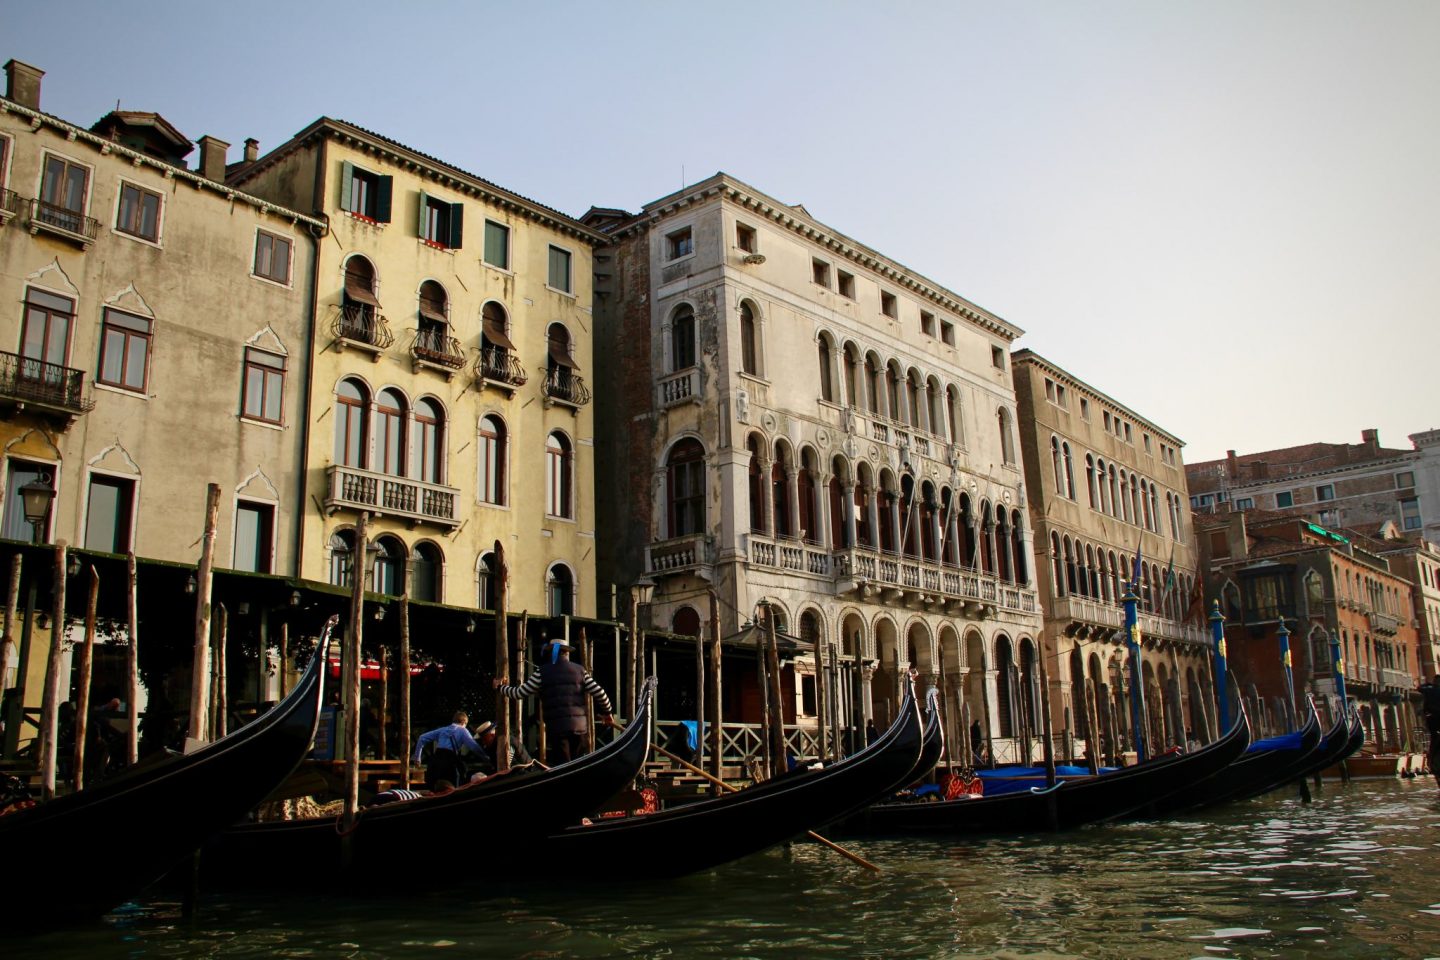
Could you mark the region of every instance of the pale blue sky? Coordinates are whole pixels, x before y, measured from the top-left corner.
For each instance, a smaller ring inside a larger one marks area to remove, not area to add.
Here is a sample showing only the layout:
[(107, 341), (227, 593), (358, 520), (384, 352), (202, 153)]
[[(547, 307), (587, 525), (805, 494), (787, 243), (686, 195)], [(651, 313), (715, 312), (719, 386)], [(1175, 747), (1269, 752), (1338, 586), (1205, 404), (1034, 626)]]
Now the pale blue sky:
[(87, 126), (113, 106), (158, 111), (193, 139), (207, 132), (236, 144), (253, 135), (269, 150), (321, 114), (350, 119), (576, 216), (592, 204), (633, 208), (722, 169), (811, 214), (1028, 330), (1020, 341), (1188, 441), (1187, 461), (1319, 440), (1358, 442), (1361, 428), (1378, 427), (1385, 445), (1409, 447), (1404, 436), (1440, 422), (1440, 2), (966, 3), (565, 3), (125, 4), (2, 0), (0, 53), (44, 68), (43, 109)]

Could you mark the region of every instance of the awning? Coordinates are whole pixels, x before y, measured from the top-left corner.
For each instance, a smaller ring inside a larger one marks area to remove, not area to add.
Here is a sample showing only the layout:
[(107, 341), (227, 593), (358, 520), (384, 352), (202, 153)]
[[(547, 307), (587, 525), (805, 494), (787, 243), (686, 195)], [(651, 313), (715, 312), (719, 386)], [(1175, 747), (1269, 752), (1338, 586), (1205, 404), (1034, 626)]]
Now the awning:
[(503, 321), (496, 317), (484, 316), (482, 323), (483, 336), (488, 343), (512, 351), (516, 349), (513, 343), (504, 332)]
[(432, 301), (422, 297), (419, 301), (419, 313), (421, 317), (433, 320), (440, 323), (448, 325), (448, 319), (444, 311), (443, 306)]
[(382, 306), (370, 288), (366, 280), (347, 273), (345, 281), (345, 294), (351, 299), (378, 309)]
[(555, 364), (574, 370), (578, 370), (578, 366), (573, 358), (566, 343), (551, 338), (549, 342), (549, 356)]

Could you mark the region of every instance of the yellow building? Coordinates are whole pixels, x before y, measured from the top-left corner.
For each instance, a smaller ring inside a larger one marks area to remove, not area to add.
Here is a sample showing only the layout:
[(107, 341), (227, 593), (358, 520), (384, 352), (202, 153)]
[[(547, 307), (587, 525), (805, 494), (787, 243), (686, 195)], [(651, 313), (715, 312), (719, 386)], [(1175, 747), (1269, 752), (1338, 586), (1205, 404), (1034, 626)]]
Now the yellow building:
[(321, 118), (276, 150), (231, 168), (230, 186), (325, 216), (332, 227), (319, 252), (315, 296), (318, 323), (309, 398), (301, 576), (345, 584), (352, 574), (353, 523), (361, 510), (371, 513), (375, 591), (461, 605), (494, 606), (493, 545), (503, 543), (510, 574), (510, 610), (594, 614), (594, 434), (585, 377), (591, 362), (592, 247), (605, 238), (575, 220), (422, 153), (346, 122)]

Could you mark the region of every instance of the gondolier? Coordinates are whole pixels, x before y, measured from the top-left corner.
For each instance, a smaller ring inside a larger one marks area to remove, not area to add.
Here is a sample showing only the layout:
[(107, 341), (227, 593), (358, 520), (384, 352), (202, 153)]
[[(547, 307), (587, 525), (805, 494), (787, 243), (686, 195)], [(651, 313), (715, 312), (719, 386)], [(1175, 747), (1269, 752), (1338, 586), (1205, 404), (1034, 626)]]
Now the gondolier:
[(613, 725), (611, 704), (605, 691), (584, 668), (569, 659), (570, 645), (561, 638), (548, 643), (545, 659), (521, 685), (511, 685), (503, 678), (496, 678), (494, 685), (506, 697), (516, 700), (539, 693), (544, 713), (546, 740), (546, 762), (553, 766), (580, 756), (587, 726), (585, 697), (593, 699), (605, 725)]

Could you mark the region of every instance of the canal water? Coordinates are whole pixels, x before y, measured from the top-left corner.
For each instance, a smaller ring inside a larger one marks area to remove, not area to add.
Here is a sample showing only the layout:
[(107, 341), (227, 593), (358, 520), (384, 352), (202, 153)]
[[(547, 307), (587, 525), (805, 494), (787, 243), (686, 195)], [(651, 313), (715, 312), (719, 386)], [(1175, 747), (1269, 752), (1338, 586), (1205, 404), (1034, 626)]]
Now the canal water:
[[(967, 840), (867, 840), (850, 845), (886, 870), (873, 875), (812, 844), (798, 844), (683, 880), (642, 884), (606, 884), (604, 864), (566, 864), (578, 884), (497, 889), (483, 880), (504, 865), (488, 863), (469, 837), (416, 850), (416, 869), (456, 878), (451, 890), (423, 896), (391, 895), (396, 878), (376, 877), (371, 898), (325, 896), (326, 877), (316, 876), (312, 896), (209, 898), (193, 921), (181, 920), (176, 903), (157, 899), (129, 905), (95, 926), (0, 943), (3, 957), (430, 958), (461, 957), (573, 958), (1048, 957), (1440, 957), (1440, 793), (1431, 779), (1327, 785), (1308, 806), (1287, 792), (1185, 819), (1103, 826), (1065, 834)], [(10, 866), (8, 882), (23, 882), (23, 871)], [(104, 871), (104, 863), (88, 863), (79, 872)]]

